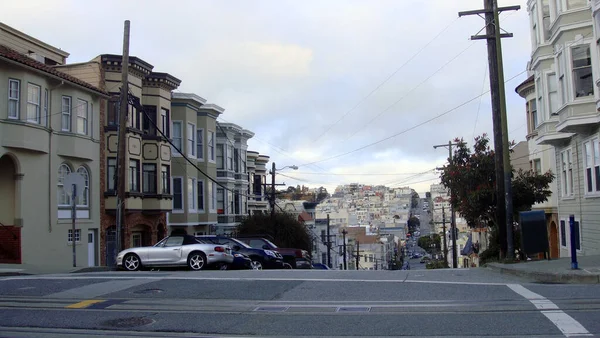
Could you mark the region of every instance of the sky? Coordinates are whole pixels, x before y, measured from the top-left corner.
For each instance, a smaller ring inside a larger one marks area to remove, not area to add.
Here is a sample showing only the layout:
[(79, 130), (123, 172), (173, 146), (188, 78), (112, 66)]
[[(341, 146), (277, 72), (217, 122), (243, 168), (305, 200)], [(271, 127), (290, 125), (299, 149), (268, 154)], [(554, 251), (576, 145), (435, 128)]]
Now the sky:
[[(493, 136), (490, 99), (489, 90), (486, 40), (469, 40), (484, 27), (484, 20), (477, 16), (458, 17), (457, 12), (483, 8), (482, 0), (444, 0), (269, 0), (123, 1), (105, 0), (101, 2), (22, 0), (3, 7), (0, 21), (70, 53), (68, 63), (88, 61), (101, 54), (121, 54), (124, 19), (131, 21), (130, 54), (151, 63), (156, 71), (169, 73), (183, 81), (177, 91), (194, 93), (226, 109), (218, 120), (237, 124), (256, 133), (248, 143), (250, 149), (269, 156), (278, 169), (277, 183), (296, 186), (325, 187), (332, 193), (337, 185), (355, 182), (393, 187), (409, 186), (422, 195), (440, 179), (433, 169), (444, 165), (448, 156), (447, 148), (432, 148), (457, 137), (472, 145), (474, 137), (484, 133)], [(502, 13), (500, 20), (503, 29), (515, 35), (502, 41), (505, 80), (514, 78), (506, 83), (509, 140), (523, 141), (526, 133), (525, 102), (513, 89), (528, 77), (525, 71), (531, 50), (529, 23), (525, 0), (499, 0), (499, 6), (520, 5), (522, 10)], [(298, 171), (283, 167), (298, 165)]]

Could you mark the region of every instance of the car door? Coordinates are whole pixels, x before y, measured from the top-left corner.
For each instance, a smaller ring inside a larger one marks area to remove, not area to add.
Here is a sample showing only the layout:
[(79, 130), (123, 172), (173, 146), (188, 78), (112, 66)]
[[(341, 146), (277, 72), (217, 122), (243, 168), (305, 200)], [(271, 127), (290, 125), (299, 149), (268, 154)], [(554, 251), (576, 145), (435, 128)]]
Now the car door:
[(149, 258), (150, 265), (168, 265), (177, 263), (181, 259), (182, 251), (182, 246), (184, 238), (181, 236), (172, 236), (167, 238), (161, 246), (156, 246), (151, 248), (148, 254)]

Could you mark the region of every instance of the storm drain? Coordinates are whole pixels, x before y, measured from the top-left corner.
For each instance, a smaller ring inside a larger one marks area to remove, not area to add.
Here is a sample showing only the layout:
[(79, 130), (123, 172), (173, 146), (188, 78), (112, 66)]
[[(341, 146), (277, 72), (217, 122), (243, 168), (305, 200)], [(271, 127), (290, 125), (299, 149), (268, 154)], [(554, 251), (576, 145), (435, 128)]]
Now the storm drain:
[(370, 311), (370, 307), (339, 307), (337, 310), (337, 312), (368, 312)]
[(102, 322), (102, 325), (111, 327), (120, 328), (129, 328), (147, 325), (153, 323), (154, 321), (153, 319), (142, 317), (129, 317), (125, 318), (121, 318), (112, 320), (109, 320)]
[(289, 308), (287, 307), (258, 307), (253, 311), (262, 312), (284, 312)]
[(164, 291), (165, 290), (159, 289), (145, 289), (141, 290), (133, 291), (133, 293), (138, 294), (147, 294), (160, 293)]

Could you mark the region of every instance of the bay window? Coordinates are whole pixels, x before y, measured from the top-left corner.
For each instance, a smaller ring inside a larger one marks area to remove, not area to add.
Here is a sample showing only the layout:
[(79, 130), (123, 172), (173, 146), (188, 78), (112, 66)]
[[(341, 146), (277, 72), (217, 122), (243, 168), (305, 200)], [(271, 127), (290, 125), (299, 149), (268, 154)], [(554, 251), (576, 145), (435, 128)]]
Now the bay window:
[(591, 53), (589, 45), (579, 45), (571, 48), (573, 75), (573, 84), (575, 97), (584, 97), (594, 95), (594, 89), (591, 61)]

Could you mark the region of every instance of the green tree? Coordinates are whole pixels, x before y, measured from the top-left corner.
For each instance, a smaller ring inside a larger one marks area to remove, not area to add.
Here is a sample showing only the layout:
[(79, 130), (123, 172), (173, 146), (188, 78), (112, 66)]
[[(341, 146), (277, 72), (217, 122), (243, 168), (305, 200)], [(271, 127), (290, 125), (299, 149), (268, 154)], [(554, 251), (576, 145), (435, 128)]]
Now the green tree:
[[(498, 234), (490, 237), (489, 247), (490, 253), (486, 253), (490, 256), (504, 255), (506, 241), (497, 227), (496, 217), (497, 207), (496, 184), (494, 151), (489, 146), (490, 141), (486, 134), (476, 138), (472, 153), (461, 138), (454, 141), (458, 144), (455, 149), (451, 162), (443, 167), (440, 177), (443, 185), (452, 190), (451, 205), (467, 222), (470, 227), (488, 227), (492, 234)], [(533, 172), (521, 170), (512, 174), (513, 204), (516, 221), (519, 211), (531, 210), (531, 206), (536, 203), (546, 202), (551, 193), (549, 186), (555, 177), (550, 171), (541, 175)]]
[(306, 226), (295, 218), (292, 214), (286, 213), (281, 213), (277, 212), (272, 219), (269, 214), (256, 214), (245, 217), (236, 229), (236, 235), (267, 235), (271, 237), (276, 245), (282, 247), (302, 249), (311, 252), (312, 240), (310, 233)]
[(408, 221), (409, 234), (410, 233), (412, 234), (416, 229), (420, 227), (420, 221), (417, 217), (413, 216), (411, 216)]
[(418, 206), (420, 197), (419, 197), (418, 193), (414, 190), (412, 190), (411, 203), (411, 207), (413, 208), (417, 208)]

